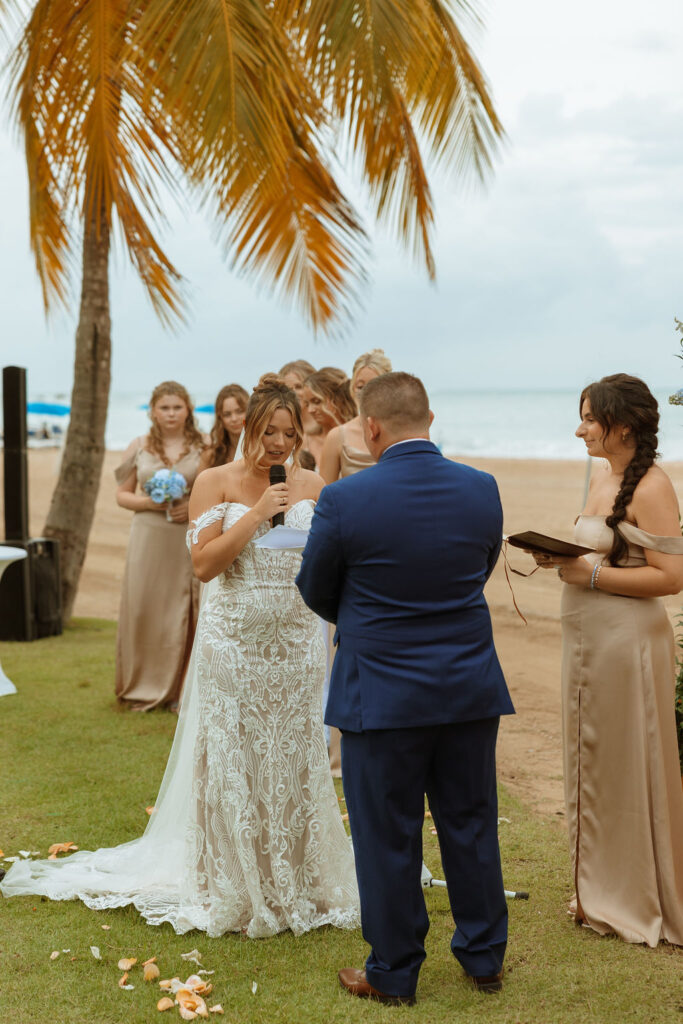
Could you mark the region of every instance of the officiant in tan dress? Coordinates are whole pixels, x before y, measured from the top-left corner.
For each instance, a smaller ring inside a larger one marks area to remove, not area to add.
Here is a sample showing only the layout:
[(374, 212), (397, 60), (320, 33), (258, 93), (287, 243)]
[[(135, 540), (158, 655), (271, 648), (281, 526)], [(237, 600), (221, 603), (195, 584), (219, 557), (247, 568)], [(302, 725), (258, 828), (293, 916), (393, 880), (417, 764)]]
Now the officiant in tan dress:
[(562, 675), (565, 794), (576, 894), (570, 908), (576, 920), (603, 935), (615, 933), (626, 941), (656, 946), (660, 940), (683, 945), (683, 803), (674, 710), (675, 665), (673, 632), (661, 596), (678, 593), (683, 586), (683, 548), (677, 499), (668, 476), (655, 464), (659, 415), (656, 401), (642, 380), (618, 373), (586, 387), (580, 398), (581, 422), (577, 432), (590, 456), (607, 460), (605, 468), (593, 475), (585, 510), (576, 520), (576, 542), (594, 549), (594, 553), (576, 560), (536, 554), (539, 565), (556, 568), (564, 585), (562, 599), (563, 658)]
[[(134, 512), (122, 586), (116, 650), (116, 696), (134, 710), (145, 711), (160, 706), (177, 707), (194, 636), (198, 606), (198, 582), (194, 576), (185, 540), (189, 492), (197, 475), (205, 440), (197, 427), (191, 400), (185, 388), (175, 382), (164, 382), (154, 390), (149, 405), (152, 426), (149, 433), (132, 441), (115, 473), (117, 482), (117, 504)], [(145, 485), (160, 469), (170, 469), (183, 476), (187, 486), (187, 495), (170, 504), (156, 504), (144, 490)]]

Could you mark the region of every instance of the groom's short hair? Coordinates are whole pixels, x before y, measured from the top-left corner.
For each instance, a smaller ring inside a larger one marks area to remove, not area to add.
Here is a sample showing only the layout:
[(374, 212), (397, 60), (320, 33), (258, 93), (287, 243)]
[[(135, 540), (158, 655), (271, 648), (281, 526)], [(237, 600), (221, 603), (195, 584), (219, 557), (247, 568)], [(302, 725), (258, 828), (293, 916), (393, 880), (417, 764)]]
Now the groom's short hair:
[(361, 390), (359, 400), (361, 417), (371, 417), (386, 425), (391, 432), (403, 431), (408, 428), (418, 428), (422, 430), (429, 427), (429, 400), (424, 386), (419, 378), (404, 372), (390, 372), (371, 379)]

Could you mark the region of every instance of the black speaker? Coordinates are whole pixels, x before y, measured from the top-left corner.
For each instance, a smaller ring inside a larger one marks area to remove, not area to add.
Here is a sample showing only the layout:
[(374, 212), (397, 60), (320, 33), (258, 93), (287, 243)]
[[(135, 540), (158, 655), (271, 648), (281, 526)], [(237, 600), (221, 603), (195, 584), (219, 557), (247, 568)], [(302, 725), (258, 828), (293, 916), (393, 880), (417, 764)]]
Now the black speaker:
[(29, 538), (28, 521), (27, 413), (26, 402), (26, 369), (7, 365), (3, 370), (3, 425), (4, 467), (4, 504), (5, 538), (20, 538), (23, 542)]
[(2, 557), (3, 546), (22, 548), (27, 551), (27, 557), (8, 566), (0, 579), (0, 640), (30, 641), (62, 633), (61, 585), (59, 563), (59, 543), (56, 539), (36, 538), (26, 541), (12, 541), (0, 546), (0, 561)]

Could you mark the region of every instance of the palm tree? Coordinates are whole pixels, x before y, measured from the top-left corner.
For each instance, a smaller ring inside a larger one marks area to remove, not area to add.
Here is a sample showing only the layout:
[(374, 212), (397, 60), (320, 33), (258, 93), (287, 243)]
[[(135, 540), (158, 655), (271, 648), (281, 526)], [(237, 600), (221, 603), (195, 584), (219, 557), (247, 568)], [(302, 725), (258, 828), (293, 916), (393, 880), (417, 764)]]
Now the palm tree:
[(36, 0), (11, 62), (16, 109), (25, 144), (30, 187), (31, 242), (47, 308), (68, 298), (70, 262), (77, 228), (81, 227), (81, 293), (70, 423), (61, 470), (44, 531), (61, 542), (64, 612), (70, 615), (86, 550), (102, 466), (111, 356), (108, 267), (112, 236), (118, 231), (158, 314), (169, 321), (182, 315), (182, 282), (153, 233), (163, 222), (158, 186), (189, 187), (213, 215), (233, 264), (299, 303), (317, 331), (348, 315), (364, 273), (368, 245), (360, 218), (337, 184), (331, 169), (338, 147), (344, 146), (368, 192), (373, 210), (435, 275), (430, 241), (434, 210), (422, 150), (436, 163), (482, 175), (490, 165), (501, 130), (484, 78), (460, 30), (476, 17), (469, 0), (165, 0)]

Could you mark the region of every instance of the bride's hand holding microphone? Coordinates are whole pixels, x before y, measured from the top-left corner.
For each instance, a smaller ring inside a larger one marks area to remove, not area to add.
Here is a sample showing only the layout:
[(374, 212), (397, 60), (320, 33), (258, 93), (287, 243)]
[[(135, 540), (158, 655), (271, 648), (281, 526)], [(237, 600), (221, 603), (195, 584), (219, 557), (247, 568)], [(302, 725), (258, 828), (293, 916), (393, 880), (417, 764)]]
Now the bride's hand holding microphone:
[(287, 510), (289, 503), (289, 485), (285, 482), (275, 484), (268, 487), (254, 507), (254, 511), (258, 516), (260, 521), (263, 522), (274, 519), (278, 514), (282, 515)]

